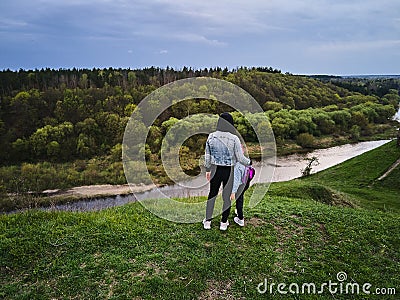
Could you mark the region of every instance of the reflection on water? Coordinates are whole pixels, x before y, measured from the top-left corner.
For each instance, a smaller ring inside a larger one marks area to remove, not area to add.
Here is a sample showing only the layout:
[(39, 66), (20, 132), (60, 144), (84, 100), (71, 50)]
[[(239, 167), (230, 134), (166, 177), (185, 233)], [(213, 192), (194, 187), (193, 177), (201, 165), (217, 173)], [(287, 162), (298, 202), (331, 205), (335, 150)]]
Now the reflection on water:
[(363, 142), (355, 144), (350, 144), (324, 149), (319, 149), (309, 153), (306, 155), (292, 155), (285, 157), (277, 158), (277, 166), (272, 181), (274, 182), (287, 181), (301, 176), (301, 170), (305, 168), (308, 162), (304, 159), (314, 157), (318, 157), (319, 165), (312, 167), (312, 173), (318, 172), (343, 162), (349, 159), (378, 147), (390, 141), (391, 140), (382, 140), (378, 141)]
[[(305, 155), (300, 155), (296, 154), (277, 158), (273, 174), (271, 174), (274, 169), (270, 166), (265, 166), (255, 163), (256, 176), (252, 183), (266, 183), (270, 181), (274, 182), (287, 181), (301, 176), (301, 171), (309, 163), (304, 159), (316, 156), (320, 162), (318, 166), (313, 167), (312, 173), (323, 170), (378, 147), (390, 141), (388, 140), (364, 142), (354, 144), (349, 144), (341, 146), (324, 149), (319, 149), (311, 152)], [(112, 197), (87, 201), (81, 201), (69, 204), (60, 205), (50, 208), (50, 210), (57, 210), (80, 211), (98, 210), (121, 205), (139, 200), (140, 201), (147, 199), (155, 199), (169, 197), (180, 198), (184, 197), (205, 196), (208, 194), (208, 184), (203, 173), (190, 181), (178, 184), (163, 187), (145, 192), (123, 196)]]
[(399, 122), (400, 122), (400, 107), (398, 111), (393, 118), (395, 120)]

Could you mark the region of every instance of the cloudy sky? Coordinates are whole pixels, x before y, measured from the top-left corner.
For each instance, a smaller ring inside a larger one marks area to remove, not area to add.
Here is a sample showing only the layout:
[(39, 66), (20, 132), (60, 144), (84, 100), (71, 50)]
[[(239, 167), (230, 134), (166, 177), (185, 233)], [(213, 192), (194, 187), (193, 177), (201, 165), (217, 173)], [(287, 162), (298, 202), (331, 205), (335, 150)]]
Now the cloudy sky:
[(338, 75), (361, 74), (400, 74), (400, 0), (390, 0), (235, 0), (75, 0), (0, 0), (0, 69), (65, 68), (121, 67), (126, 68), (139, 68), (152, 66), (181, 68), (185, 66), (195, 68), (213, 67), (218, 66), (232, 68), (240, 66), (269, 66), (296, 74), (333, 74)]

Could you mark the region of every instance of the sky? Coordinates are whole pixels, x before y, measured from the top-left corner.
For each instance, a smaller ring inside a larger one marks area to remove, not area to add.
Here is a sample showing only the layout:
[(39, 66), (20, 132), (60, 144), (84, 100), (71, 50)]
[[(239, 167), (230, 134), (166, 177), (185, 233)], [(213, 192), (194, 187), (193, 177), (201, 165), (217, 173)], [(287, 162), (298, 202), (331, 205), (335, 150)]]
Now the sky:
[(295, 74), (357, 75), (362, 74), (400, 74), (400, 0), (249, 0), (245, 1), (229, 0), (131, 0), (0, 0), (0, 69), (83, 68), (141, 68), (154, 66), (164, 68), (168, 66), (179, 69), (185, 66), (194, 69), (216, 67), (228, 68), (262, 66), (271, 67)]

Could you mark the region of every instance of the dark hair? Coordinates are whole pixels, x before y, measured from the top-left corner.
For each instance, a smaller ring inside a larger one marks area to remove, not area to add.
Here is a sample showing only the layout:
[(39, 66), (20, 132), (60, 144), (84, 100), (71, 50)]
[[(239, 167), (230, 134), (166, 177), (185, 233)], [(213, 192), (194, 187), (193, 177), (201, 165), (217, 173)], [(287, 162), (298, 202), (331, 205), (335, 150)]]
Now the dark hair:
[(220, 131), (229, 132), (233, 134), (236, 134), (236, 130), (234, 126), (234, 123), (232, 115), (229, 113), (225, 112), (220, 115), (217, 125), (217, 129), (215, 130)]

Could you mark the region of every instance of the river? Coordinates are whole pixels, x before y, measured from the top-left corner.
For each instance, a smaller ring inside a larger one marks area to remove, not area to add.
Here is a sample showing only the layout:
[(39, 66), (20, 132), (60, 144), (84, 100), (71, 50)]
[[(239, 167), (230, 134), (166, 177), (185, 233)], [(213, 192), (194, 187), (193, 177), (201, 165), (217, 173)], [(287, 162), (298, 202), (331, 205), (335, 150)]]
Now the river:
[[(319, 165), (312, 167), (312, 173), (323, 170), (378, 147), (390, 141), (388, 140), (362, 142), (354, 144), (350, 144), (324, 149), (319, 149), (303, 155), (296, 154), (282, 157), (277, 157), (275, 169), (272, 178), (272, 182), (278, 182), (291, 180), (301, 176), (301, 170), (309, 163), (306, 159), (314, 156), (318, 158)], [(179, 198), (193, 196), (205, 196), (208, 192), (208, 185), (203, 176), (198, 176), (192, 180), (179, 185), (179, 184), (170, 185), (150, 190), (146, 192), (126, 195), (119, 195), (115, 197), (111, 197), (86, 201), (80, 201), (68, 204), (56, 205), (50, 208), (46, 208), (46, 210), (81, 211), (85, 211), (98, 210), (121, 205), (139, 200), (161, 198), (166, 196)], [(265, 183), (271, 180), (271, 167), (265, 168), (259, 164), (255, 163), (254, 166), (256, 170), (256, 177), (253, 183)], [(263, 174), (263, 171), (268, 171), (268, 174)]]
[(393, 118), (395, 120), (399, 122), (400, 122), (400, 107), (398, 111)]

